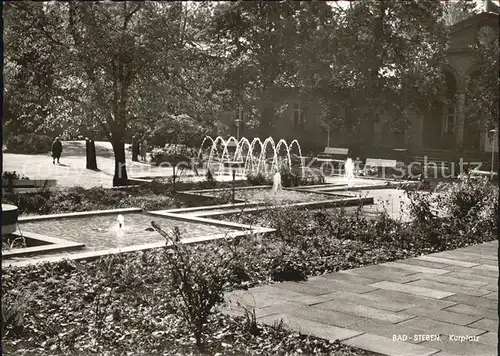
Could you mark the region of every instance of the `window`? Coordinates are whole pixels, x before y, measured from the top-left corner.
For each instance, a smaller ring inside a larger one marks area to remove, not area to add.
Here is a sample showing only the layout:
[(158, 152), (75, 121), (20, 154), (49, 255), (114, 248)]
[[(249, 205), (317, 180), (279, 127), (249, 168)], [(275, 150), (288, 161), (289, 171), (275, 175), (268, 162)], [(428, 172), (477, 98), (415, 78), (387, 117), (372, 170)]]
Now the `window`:
[(446, 134), (450, 134), (454, 132), (455, 131), (456, 117), (456, 109), (455, 104), (450, 104), (447, 108), (445, 117), (444, 118), (444, 123), (443, 132)]
[(305, 120), (305, 111), (303, 107), (302, 107), (300, 103), (294, 103), (293, 106), (293, 128), (301, 128), (301, 130), (304, 126)]

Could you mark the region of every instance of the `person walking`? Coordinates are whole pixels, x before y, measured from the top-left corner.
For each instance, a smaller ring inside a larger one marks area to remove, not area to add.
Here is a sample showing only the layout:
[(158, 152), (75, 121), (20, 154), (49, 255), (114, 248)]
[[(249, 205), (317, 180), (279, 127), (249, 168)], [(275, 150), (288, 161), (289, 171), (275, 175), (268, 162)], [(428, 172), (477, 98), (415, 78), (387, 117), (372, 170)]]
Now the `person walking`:
[(140, 153), (142, 161), (146, 161), (147, 159), (147, 141), (148, 140), (144, 139), (141, 146), (141, 153)]
[(57, 161), (57, 163), (60, 164), (60, 158), (63, 148), (62, 149), (62, 144), (60, 141), (59, 137), (56, 137), (52, 145), (52, 152), (53, 164), (55, 164), (56, 159)]

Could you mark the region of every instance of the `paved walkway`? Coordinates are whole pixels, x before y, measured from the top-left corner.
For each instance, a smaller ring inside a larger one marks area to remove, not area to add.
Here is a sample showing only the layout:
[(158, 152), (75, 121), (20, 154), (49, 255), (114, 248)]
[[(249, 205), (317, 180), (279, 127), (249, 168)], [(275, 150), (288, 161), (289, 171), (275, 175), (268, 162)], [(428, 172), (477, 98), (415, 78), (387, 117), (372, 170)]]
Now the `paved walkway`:
[[(57, 187), (67, 187), (80, 186), (88, 188), (101, 186), (107, 188), (112, 187), (112, 180), (114, 172), (114, 157), (112, 147), (109, 142), (95, 141), (98, 171), (86, 169), (85, 141), (63, 141), (63, 151), (60, 165), (53, 164), (49, 153), (36, 155), (3, 153), (3, 171), (13, 171), (32, 179), (57, 179)], [(159, 167), (147, 162), (132, 162), (131, 157), (130, 145), (126, 143), (126, 165), (129, 178), (138, 177), (165, 177), (173, 175), (172, 168), (166, 167)], [(200, 168), (198, 177), (187, 177), (193, 174), (188, 169), (182, 173), (182, 180), (186, 181), (187, 179), (196, 181), (205, 180), (204, 170)], [(229, 175), (226, 176), (217, 176), (216, 179), (220, 181), (229, 181), (233, 178)]]
[(345, 344), (387, 355), (433, 355), (437, 356), (456, 355), (497, 355), (498, 321), (498, 241), (487, 243), (396, 262), (392, 262), (344, 271), (311, 278), (305, 282), (286, 282), (273, 285), (254, 288), (246, 292), (236, 292), (228, 295), (229, 305), (227, 313), (241, 313), (243, 309), (235, 306), (237, 300), (251, 306), (255, 305), (257, 320), (270, 325), (282, 319), (290, 327), (301, 332), (332, 340), (339, 339)]

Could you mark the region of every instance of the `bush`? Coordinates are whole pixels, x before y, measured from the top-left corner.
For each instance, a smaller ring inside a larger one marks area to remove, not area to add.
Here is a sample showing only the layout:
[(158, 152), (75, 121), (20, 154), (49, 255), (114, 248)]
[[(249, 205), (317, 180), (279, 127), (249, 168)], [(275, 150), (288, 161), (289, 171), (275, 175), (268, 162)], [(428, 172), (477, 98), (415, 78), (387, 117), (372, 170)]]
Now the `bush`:
[(259, 173), (248, 173), (247, 176), (247, 181), (250, 186), (268, 185), (272, 184), (272, 180), (266, 177), (262, 172), (257, 172)]
[(182, 163), (191, 167), (193, 161), (197, 156), (196, 150), (185, 147), (185, 146), (172, 145), (165, 148), (154, 148), (151, 152), (151, 160), (158, 166), (162, 164), (168, 163), (172, 166), (176, 166), (177, 164)]
[(100, 210), (137, 207), (147, 210), (155, 210), (176, 207), (175, 201), (169, 190), (154, 185), (147, 188), (140, 188), (137, 190), (123, 190), (109, 189), (98, 187), (87, 189), (80, 187), (74, 187), (63, 190), (54, 190), (46, 191), (34, 194), (17, 192), (4, 194), (2, 198), (2, 202), (12, 204), (18, 206), (19, 214), (52, 214), (72, 212)]
[(215, 306), (224, 301), (224, 287), (231, 277), (234, 267), (232, 266), (239, 256), (237, 250), (231, 249), (225, 241), (220, 241), (207, 245), (187, 245), (180, 243), (181, 237), (179, 231), (176, 227), (172, 234), (168, 234), (156, 223), (152, 221), (152, 225), (167, 241), (167, 247), (171, 247), (171, 250), (166, 250), (166, 261), (171, 273), (170, 283), (176, 299), (176, 304), (179, 311), (193, 332), (195, 337), (197, 346), (202, 349), (204, 335), (209, 317), (214, 311)]
[(301, 184), (301, 180), (299, 175), (291, 170), (288, 166), (284, 165), (281, 168), (280, 172), (281, 176), (282, 184), (283, 187), (293, 187), (298, 186)]
[(209, 186), (214, 187), (217, 185), (217, 181), (214, 176), (211, 169), (207, 169), (205, 177), (206, 181), (207, 182)]
[(50, 137), (44, 135), (32, 134), (27, 134), (25, 135), (17, 135), (7, 138), (6, 142), (7, 152), (13, 153), (34, 154), (43, 154), (51, 151), (52, 141)]
[(445, 207), (451, 218), (460, 219), (478, 219), (483, 212), (492, 201), (492, 198), (499, 195), (498, 194), (493, 186), (486, 177), (479, 177), (461, 176), (457, 183), (451, 185), (451, 189), (447, 193), (444, 202)]

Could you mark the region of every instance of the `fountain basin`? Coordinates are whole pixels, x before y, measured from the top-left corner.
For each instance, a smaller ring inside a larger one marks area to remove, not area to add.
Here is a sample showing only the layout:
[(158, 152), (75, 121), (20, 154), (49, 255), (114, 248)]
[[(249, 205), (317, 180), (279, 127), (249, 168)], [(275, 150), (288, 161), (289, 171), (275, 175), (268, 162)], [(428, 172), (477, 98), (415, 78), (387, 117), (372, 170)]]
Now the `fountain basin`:
[(113, 214), (90, 215), (78, 217), (67, 217), (28, 221), (19, 223), (23, 231), (40, 234), (70, 241), (84, 243), (87, 249), (94, 251), (115, 248), (123, 248), (133, 246), (166, 241), (157, 231), (149, 229), (153, 220), (159, 224), (162, 229), (170, 233), (176, 226), (182, 234), (182, 238), (195, 238), (228, 233), (230, 229), (201, 223), (186, 221), (144, 213), (123, 213), (124, 223), (122, 228), (118, 228), (117, 216)]
[(2, 204), (2, 235), (6, 235), (15, 232), (17, 228), (18, 214), (18, 207), (13, 205), (7, 204)]

